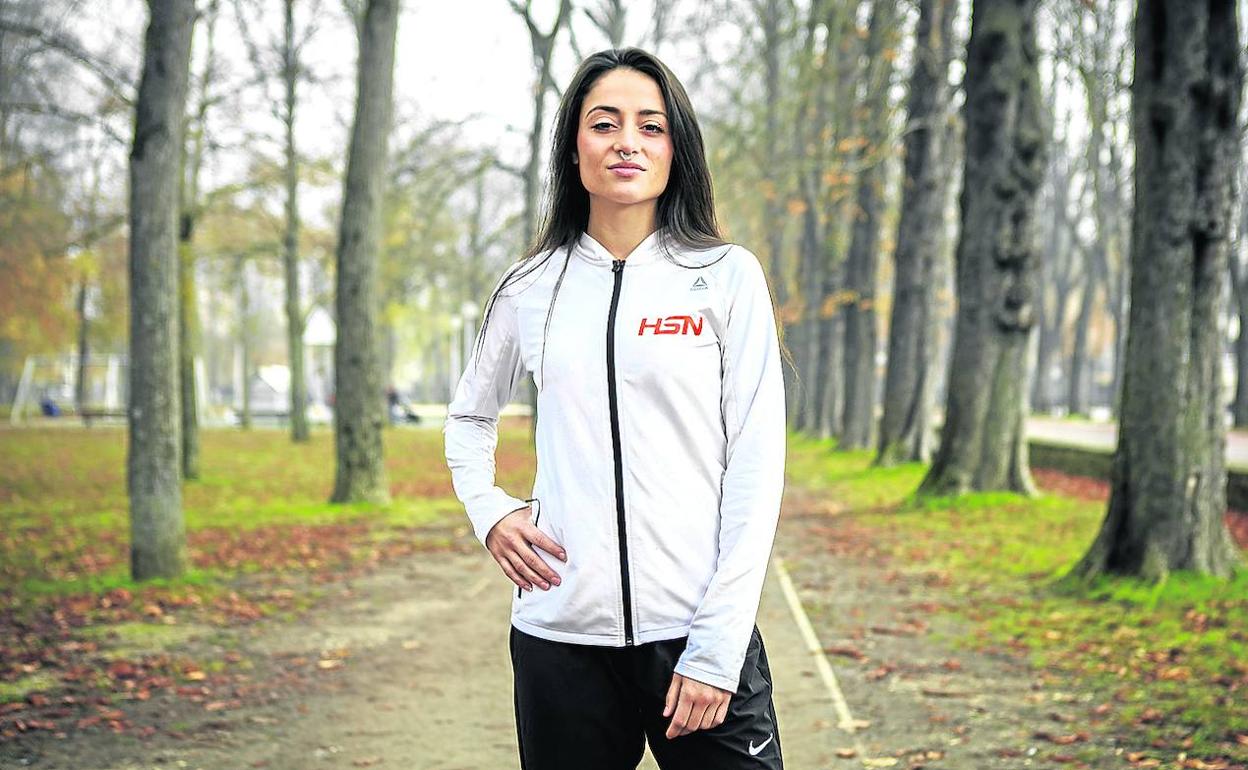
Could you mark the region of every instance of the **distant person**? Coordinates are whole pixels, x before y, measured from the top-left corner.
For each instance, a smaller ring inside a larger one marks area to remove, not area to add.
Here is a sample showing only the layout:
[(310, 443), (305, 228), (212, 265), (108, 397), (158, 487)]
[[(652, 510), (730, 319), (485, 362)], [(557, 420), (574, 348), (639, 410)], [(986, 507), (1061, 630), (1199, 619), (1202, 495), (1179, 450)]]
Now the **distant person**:
[(61, 409), (50, 396), (44, 395), (40, 401), (41, 412), (44, 416), (53, 417), (57, 417), (61, 415)]
[[(632, 770), (642, 759), (646, 740), (662, 770), (780, 769), (783, 765), (768, 659), (755, 619), (779, 515), (785, 464), (785, 402), (776, 314), (763, 269), (752, 251), (721, 239), (700, 129), (684, 87), (659, 59), (637, 48), (602, 50), (583, 61), (566, 89), (553, 128), (548, 205), (541, 231), (522, 259), (505, 271), (488, 300), (472, 356), (454, 392), (444, 429), (446, 456), (454, 487), (480, 540), (518, 590), (512, 602), (509, 644), (520, 758), (525, 770)], [(494, 484), (498, 415), (527, 375), (538, 386), (537, 473), (531, 498), (518, 499)]]
[(394, 425), (402, 419), (398, 391), (393, 385), (389, 385), (386, 390), (386, 395), (388, 416), (390, 424)]

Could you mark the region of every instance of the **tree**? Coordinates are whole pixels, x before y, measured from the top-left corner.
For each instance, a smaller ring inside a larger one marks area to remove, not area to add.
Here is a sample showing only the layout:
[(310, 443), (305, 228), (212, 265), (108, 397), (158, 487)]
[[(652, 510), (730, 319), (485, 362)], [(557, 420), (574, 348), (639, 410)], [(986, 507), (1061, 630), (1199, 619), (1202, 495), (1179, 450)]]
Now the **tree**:
[(953, 354), (950, 361), (944, 423), (938, 452), (918, 491), (924, 495), (999, 489), (1033, 493), (1024, 439), (1025, 365), (1028, 338), (1035, 319), (1036, 277), (1039, 258), (1035, 235), (1037, 194), (1047, 161), (1034, 26), (1038, 0), (980, 0), (973, 5), (965, 78), (966, 102), (964, 178), (960, 199), (961, 219), (956, 258), (957, 315)]
[(860, 0), (836, 0), (826, 4), (827, 42), (824, 67), (831, 81), (833, 113), (829, 125), (820, 125), (820, 139), (826, 139), (832, 151), (830, 167), (820, 170), (823, 187), (818, 203), (827, 222), (805, 256), (807, 262), (802, 272), (808, 294), (808, 319), (803, 344), (809, 372), (813, 372), (813, 386), (809, 395), (809, 412), (797, 423), (824, 437), (839, 433), (843, 390), (841, 346), (834, 343), (843, 337), (843, 314), (838, 311), (844, 293), (839, 255), (844, 253), (848, 230), (848, 213), (853, 175), (847, 171), (849, 153), (845, 152), (857, 125), (854, 94), (861, 74), (862, 43), (856, 19), (859, 15)]
[[(281, 124), (283, 151), (282, 179), (284, 194), (284, 230), (281, 249), (284, 276), (287, 359), (290, 371), (289, 404), (291, 439), (296, 442), (306, 442), (310, 435), (307, 413), (307, 385), (303, 336), (306, 325), (306, 314), (301, 304), (299, 237), (302, 226), (298, 201), (301, 161), (296, 143), (295, 130), (300, 103), (299, 86), (301, 81), (312, 79), (303, 60), (303, 51), (317, 30), (316, 21), (308, 21), (301, 32), (296, 31), (295, 10), (296, 0), (282, 0), (283, 35), (280, 40), (271, 39), (262, 47), (255, 39), (254, 28), (262, 25), (253, 23), (248, 10), (255, 11), (260, 20), (264, 16), (262, 9), (268, 4), (255, 0), (235, 0), (234, 5), (241, 35), (273, 116)], [(307, 17), (314, 20), (321, 15), (321, 1), (304, 4)], [(357, 9), (349, 3), (346, 8), (354, 23), (358, 23)], [(268, 90), (273, 81), (280, 87), (276, 96)]]
[(206, 10), (205, 51), (203, 69), (199, 79), (198, 97), (193, 114), (187, 117), (186, 139), (190, 145), (182, 154), (182, 171), (180, 175), (178, 248), (179, 254), (179, 334), (179, 370), (182, 410), (182, 474), (184, 479), (198, 479), (199, 431), (195, 360), (202, 347), (202, 332), (197, 297), (195, 231), (202, 208), (200, 175), (203, 164), (206, 126), (216, 68), (215, 31), (219, 5), (218, 0), (212, 0)]
[(945, 178), (949, 169), (943, 150), (947, 136), (947, 106), (950, 96), (948, 72), (953, 50), (953, 19), (958, 4), (952, 0), (921, 0), (912, 75), (910, 81), (905, 148), (905, 163), (900, 220), (894, 258), (895, 283), (892, 301), (884, 400), (876, 462), (883, 465), (906, 461), (926, 461), (924, 434), (928, 429), (929, 398), (935, 323), (935, 263), (944, 243)]
[(377, 270), (388, 141), (392, 121), (394, 65), (399, 0), (369, 0), (360, 29), (356, 111), (348, 159), (337, 252), (336, 310), (337, 334), (334, 350), (335, 386), (334, 426), (337, 467), (331, 502), (375, 501), (386, 502), (389, 498), (383, 462), (382, 430), (385, 421), (378, 340)]
[(884, 203), (885, 164), (891, 145), (888, 134), (891, 111), (888, 93), (891, 82), (899, 34), (897, 0), (874, 0), (866, 45), (867, 69), (865, 90), (862, 101), (864, 117), (850, 247), (846, 258), (844, 282), (848, 295), (844, 308), (844, 393), (842, 431), (838, 447), (847, 449), (864, 448), (871, 444), (875, 426), (877, 321), (875, 309), (880, 220)]
[(1231, 0), (1196, 4), (1177, 0), (1140, 0), (1135, 25), (1135, 74), (1132, 107), (1136, 153), (1129, 312), (1119, 435), (1111, 473), (1111, 493), (1106, 517), (1093, 544), (1067, 577), (1082, 580), (1103, 573), (1128, 574), (1159, 581), (1178, 568), (1227, 577), (1243, 563), (1226, 526), (1225, 408), (1221, 383), (1222, 342), (1218, 323), (1225, 310), (1225, 287), (1234, 204), (1233, 186), (1239, 162), (1238, 119), (1243, 81), (1236, 4)]
[[(559, 93), (559, 89), (551, 74), (555, 41), (562, 28), (570, 25), (572, 10), (571, 0), (560, 0), (556, 18), (549, 32), (541, 32), (532, 13), (531, 0), (525, 0), (523, 5), (517, 0), (509, 0), (512, 10), (522, 17), (529, 33), (534, 66), (536, 71), (533, 86), (533, 117), (527, 138), (528, 144), (524, 168), (513, 167), (499, 160), (494, 161), (497, 166), (519, 178), (523, 185), (523, 243), (526, 249), (534, 240), (538, 214), (538, 197), (541, 189), (540, 170), (545, 121), (546, 97), (548, 90)], [(535, 436), (537, 417), (537, 392), (535, 383), (531, 378), (528, 382), (529, 399), (533, 412), (533, 419), (530, 423), (531, 438)]]
[(180, 396), (178, 386), (178, 302), (176, 234), (178, 177), (190, 61), (190, 47), (195, 14), (194, 0), (151, 0), (142, 72), (135, 112), (135, 130), (130, 159), (130, 263), (131, 303), (130, 344), (130, 389), (127, 476), (131, 524), (131, 576), (136, 580), (180, 575), (185, 567), (185, 534), (181, 503)]

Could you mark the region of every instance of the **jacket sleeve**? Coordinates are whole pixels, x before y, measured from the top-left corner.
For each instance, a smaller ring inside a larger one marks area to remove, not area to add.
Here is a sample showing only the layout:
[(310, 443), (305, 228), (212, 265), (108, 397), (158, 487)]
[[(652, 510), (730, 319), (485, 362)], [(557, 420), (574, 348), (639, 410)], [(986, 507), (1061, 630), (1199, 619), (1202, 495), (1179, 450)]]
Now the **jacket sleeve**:
[(509, 403), (525, 371), (517, 342), (516, 316), (512, 297), (499, 292), (491, 309), (488, 323), (478, 330), (475, 342), (448, 408), (448, 413), (443, 430), (446, 461), (451, 473), (455, 494), (464, 505), (477, 539), (484, 545), (488, 531), (506, 515), (529, 504), (525, 500), (511, 496), (495, 484), (495, 457), (498, 417), (501, 409)]
[(778, 520), (783, 489), (787, 434), (784, 389), (775, 316), (765, 275), (757, 257), (745, 249), (737, 284), (732, 288), (722, 341), (723, 355), (721, 406), (727, 443), (726, 466), (722, 481), (717, 567), (693, 618), (686, 646), (675, 667), (676, 673), (736, 693), (754, 625)]

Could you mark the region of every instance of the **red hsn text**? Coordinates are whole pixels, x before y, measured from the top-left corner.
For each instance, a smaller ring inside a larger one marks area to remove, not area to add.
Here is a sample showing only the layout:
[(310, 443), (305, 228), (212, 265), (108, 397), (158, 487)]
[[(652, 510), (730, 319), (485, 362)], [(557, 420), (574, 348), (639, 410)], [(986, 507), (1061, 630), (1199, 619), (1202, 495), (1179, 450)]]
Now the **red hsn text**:
[(692, 316), (684, 315), (675, 315), (664, 318), (659, 318), (652, 321), (645, 317), (641, 319), (638, 335), (644, 335), (648, 328), (654, 334), (686, 334), (692, 331), (694, 335), (701, 335), (704, 318), (700, 316), (695, 320)]

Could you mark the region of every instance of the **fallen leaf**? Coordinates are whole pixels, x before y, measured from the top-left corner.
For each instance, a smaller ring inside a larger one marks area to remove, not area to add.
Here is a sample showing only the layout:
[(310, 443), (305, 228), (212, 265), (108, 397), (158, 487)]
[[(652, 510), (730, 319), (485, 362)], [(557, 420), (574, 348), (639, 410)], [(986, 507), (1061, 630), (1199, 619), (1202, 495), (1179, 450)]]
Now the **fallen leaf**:
[(1078, 742), (1090, 740), (1090, 734), (1085, 731), (1080, 731), (1073, 734), (1063, 735), (1056, 735), (1043, 731), (1038, 731), (1032, 734), (1035, 739), (1045, 740), (1060, 745), (1068, 745)]
[(865, 653), (853, 645), (832, 645), (834, 646), (825, 647), (823, 651), (830, 654), (840, 655), (853, 658), (859, 661), (864, 661), (868, 659)]

